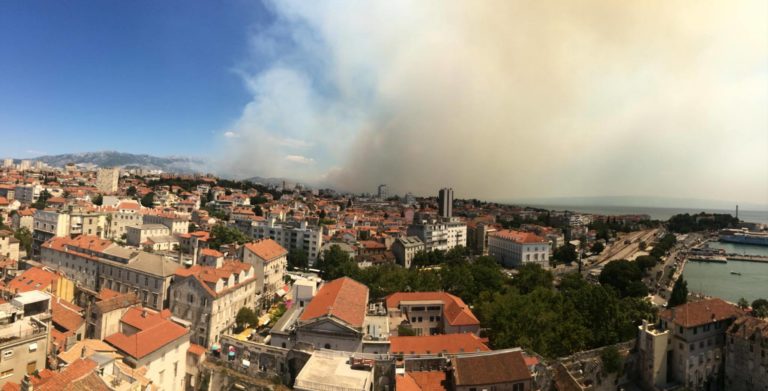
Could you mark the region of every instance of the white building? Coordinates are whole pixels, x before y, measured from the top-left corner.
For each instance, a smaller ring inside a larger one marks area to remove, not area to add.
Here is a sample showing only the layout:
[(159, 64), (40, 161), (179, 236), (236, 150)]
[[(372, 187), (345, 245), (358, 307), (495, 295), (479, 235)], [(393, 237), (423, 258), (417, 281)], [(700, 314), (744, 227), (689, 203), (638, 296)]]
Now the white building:
[(538, 264), (544, 268), (548, 268), (549, 264), (550, 246), (547, 240), (539, 236), (532, 233), (512, 230), (502, 230), (488, 234), (488, 249), (489, 255), (496, 257), (501, 264), (506, 267), (519, 267), (525, 264), (532, 263)]
[(146, 365), (147, 372), (143, 375), (152, 380), (153, 384), (162, 390), (177, 390), (184, 389), (186, 370), (186, 362), (187, 354), (190, 344), (188, 329), (170, 319), (170, 315), (167, 311), (158, 312), (145, 308), (135, 307), (129, 309), (120, 320), (120, 332), (105, 337), (105, 342), (113, 346), (124, 356), (123, 362), (132, 368), (139, 368)]
[(33, 240), (32, 248), (33, 256), (39, 256), (42, 244), (52, 238), (57, 237), (67, 237), (70, 233), (70, 215), (66, 213), (61, 213), (54, 210), (37, 210), (34, 215), (32, 236)]
[(310, 264), (313, 264), (319, 255), (323, 242), (322, 233), (320, 229), (316, 227), (309, 227), (306, 221), (302, 222), (298, 225), (292, 224), (277, 224), (273, 218), (266, 222), (260, 222), (252, 221), (250, 228), (250, 236), (256, 239), (272, 239), (288, 250), (301, 249), (307, 253)]
[(416, 236), (410, 236), (396, 239), (392, 246), (392, 252), (400, 265), (406, 268), (410, 268), (413, 259), (417, 253), (425, 249), (424, 243)]
[(17, 185), (14, 191), (14, 198), (24, 204), (28, 205), (34, 203), (38, 199), (40, 194), (42, 190), (42, 186), (38, 185), (28, 185)]
[(119, 168), (100, 168), (97, 172), (96, 186), (101, 193), (107, 193), (107, 194), (116, 192), (118, 190), (119, 172)]
[[(257, 292), (257, 280), (253, 266), (242, 262), (232, 261), (224, 262), (220, 253), (212, 257), (207, 256), (203, 258), (212, 258), (215, 264), (203, 265), (195, 265), (188, 268), (180, 268), (175, 272), (176, 278), (171, 286), (170, 309), (175, 316), (190, 322), (194, 325), (192, 329), (192, 342), (207, 347), (216, 342), (221, 334), (230, 330), (234, 325), (239, 309), (256, 307), (259, 296)], [(215, 250), (204, 249), (203, 252), (215, 252)]]
[(274, 240), (268, 239), (262, 239), (250, 243), (246, 243), (242, 248), (242, 254), (241, 259), (246, 263), (254, 266), (257, 282), (257, 288), (263, 298), (268, 301), (273, 298), (280, 288), (285, 284), (283, 280), (287, 266), (287, 257), (288, 251)]
[(407, 233), (408, 236), (416, 236), (424, 243), (425, 251), (441, 250), (447, 251), (457, 246), (466, 246), (467, 232), (466, 224), (455, 219), (450, 219), (452, 220), (439, 222), (435, 221), (430, 222), (424, 221), (408, 226)]

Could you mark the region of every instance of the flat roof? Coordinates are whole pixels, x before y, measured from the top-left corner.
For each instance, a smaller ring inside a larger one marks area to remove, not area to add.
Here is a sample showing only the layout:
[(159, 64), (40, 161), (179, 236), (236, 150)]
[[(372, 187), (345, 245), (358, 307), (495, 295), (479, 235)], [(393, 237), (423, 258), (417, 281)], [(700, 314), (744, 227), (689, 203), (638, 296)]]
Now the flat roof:
[(322, 390), (336, 389), (355, 390), (366, 390), (370, 389), (372, 380), (372, 371), (366, 370), (356, 370), (351, 368), (349, 364), (350, 356), (333, 354), (328, 352), (315, 351), (302, 369), (296, 379), (294, 387), (307, 390)]

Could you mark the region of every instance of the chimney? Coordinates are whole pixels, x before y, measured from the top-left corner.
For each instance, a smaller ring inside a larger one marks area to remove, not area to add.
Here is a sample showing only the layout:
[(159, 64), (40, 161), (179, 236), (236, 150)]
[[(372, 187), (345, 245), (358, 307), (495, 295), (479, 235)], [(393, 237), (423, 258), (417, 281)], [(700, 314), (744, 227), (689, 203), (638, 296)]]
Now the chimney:
[(81, 356), (81, 358), (85, 358), (86, 356), (86, 348), (84, 345), (81, 350), (80, 358)]
[(21, 382), (20, 387), (20, 391), (33, 391), (33, 386), (30, 380), (30, 375), (26, 374), (25, 374)]
[(146, 308), (145, 307), (142, 311), (141, 317), (146, 318), (148, 316), (148, 312)]

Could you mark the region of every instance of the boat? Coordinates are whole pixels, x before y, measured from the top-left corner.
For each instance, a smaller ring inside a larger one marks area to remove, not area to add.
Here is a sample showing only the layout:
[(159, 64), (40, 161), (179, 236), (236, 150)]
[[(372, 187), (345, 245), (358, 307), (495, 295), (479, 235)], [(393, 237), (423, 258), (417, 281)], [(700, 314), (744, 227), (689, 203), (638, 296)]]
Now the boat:
[(724, 229), (719, 232), (719, 240), (722, 242), (726, 242), (742, 244), (750, 244), (755, 245), (768, 246), (768, 233), (762, 232), (751, 232), (745, 229), (737, 230), (739, 229)]
[(742, 274), (742, 273), (734, 271), (729, 272), (733, 275), (736, 275), (741, 276)]

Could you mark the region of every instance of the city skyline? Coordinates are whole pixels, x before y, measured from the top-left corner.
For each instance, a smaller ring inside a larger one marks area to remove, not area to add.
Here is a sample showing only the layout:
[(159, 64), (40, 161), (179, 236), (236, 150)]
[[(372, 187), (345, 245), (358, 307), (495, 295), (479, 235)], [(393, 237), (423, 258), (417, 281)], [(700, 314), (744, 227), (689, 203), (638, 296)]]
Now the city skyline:
[(367, 191), (387, 182), (393, 191), (426, 194), (446, 183), (485, 199), (629, 195), (708, 199), (763, 204), (768, 197), (768, 121), (764, 108), (768, 103), (768, 45), (764, 3), (756, 1), (730, 5), (704, 3), (694, 10), (676, 3), (635, 6), (597, 2), (574, 8), (509, 4), (470, 5), (465, 3), (377, 4), (371, 11), (337, 3), (230, 3), (221, 7), (182, 3), (117, 5), (18, 3), (0, 4), (0, 48), (15, 60), (0, 64), (0, 132), (5, 138), (0, 155), (23, 158), (46, 154), (107, 150), (205, 158), (213, 172), (240, 178), (257, 175), (326, 182), (344, 190)]

